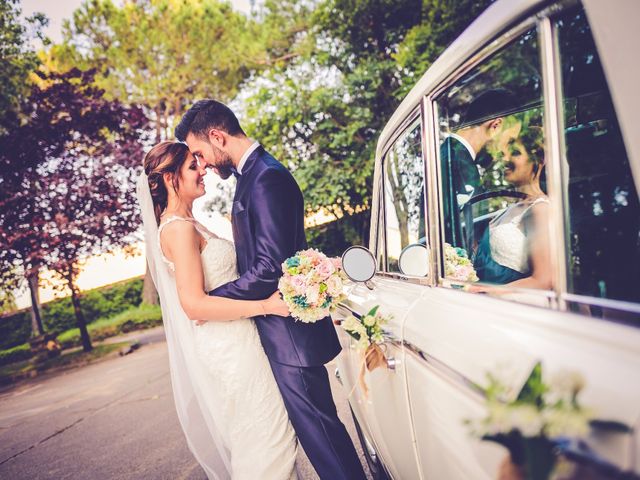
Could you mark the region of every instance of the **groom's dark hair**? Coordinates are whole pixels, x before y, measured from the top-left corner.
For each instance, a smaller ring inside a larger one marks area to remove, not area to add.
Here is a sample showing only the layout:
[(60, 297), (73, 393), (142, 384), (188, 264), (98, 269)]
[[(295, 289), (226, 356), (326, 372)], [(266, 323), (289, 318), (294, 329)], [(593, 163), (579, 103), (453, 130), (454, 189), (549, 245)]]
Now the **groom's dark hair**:
[(206, 138), (210, 129), (213, 128), (221, 130), (233, 136), (241, 135), (244, 136), (245, 134), (241, 127), (237, 118), (231, 109), (222, 103), (212, 99), (204, 99), (196, 102), (185, 114), (175, 129), (175, 135), (178, 140), (184, 142), (188, 134), (192, 133), (197, 136)]

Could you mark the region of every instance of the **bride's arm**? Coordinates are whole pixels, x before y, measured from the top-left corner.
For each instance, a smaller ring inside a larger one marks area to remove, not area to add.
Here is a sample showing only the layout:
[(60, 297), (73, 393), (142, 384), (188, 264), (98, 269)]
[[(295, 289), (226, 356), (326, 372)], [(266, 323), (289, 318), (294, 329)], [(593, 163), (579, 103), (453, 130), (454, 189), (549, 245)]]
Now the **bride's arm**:
[(532, 271), (531, 276), (509, 283), (512, 286), (523, 288), (552, 289), (553, 287), (552, 262), (549, 245), (550, 244), (549, 229), (549, 205), (546, 203), (541, 203), (531, 208), (530, 228), (527, 237), (530, 253), (530, 259), (532, 267)]
[(237, 319), (241, 317), (249, 317), (270, 314), (286, 316), (289, 314), (287, 307), (276, 294), (265, 300), (236, 300), (220, 297), (207, 295), (204, 290), (204, 274), (201, 261), (200, 250), (200, 237), (193, 225), (187, 222), (178, 221), (166, 226), (161, 232), (161, 247), (166, 257), (174, 263), (175, 269), (176, 286), (181, 305), (188, 317), (193, 320), (226, 321)]

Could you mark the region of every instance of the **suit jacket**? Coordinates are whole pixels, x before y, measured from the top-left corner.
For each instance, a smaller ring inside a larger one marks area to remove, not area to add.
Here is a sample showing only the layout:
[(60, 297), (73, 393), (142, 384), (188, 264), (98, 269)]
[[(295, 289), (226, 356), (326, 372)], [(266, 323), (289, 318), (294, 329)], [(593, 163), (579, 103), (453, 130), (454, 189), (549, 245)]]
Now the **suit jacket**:
[[(458, 201), (458, 195), (478, 195), (480, 187), (480, 175), (471, 154), (463, 144), (453, 136), (449, 136), (441, 146), (440, 152), (442, 177), (443, 207), (445, 230), (445, 241), (454, 246), (467, 248), (470, 254), (472, 230), (467, 231), (467, 235), (463, 235), (460, 216), (462, 209)], [(466, 222), (472, 225), (471, 211), (469, 209), (464, 216)]]
[[(266, 298), (276, 290), (282, 273), (281, 265), (286, 258), (307, 247), (304, 229), (304, 210), (302, 193), (290, 172), (279, 162), (259, 146), (247, 159), (237, 183), (232, 210), (232, 227), (240, 276), (237, 280), (218, 287), (208, 294), (230, 298), (250, 300)], [(268, 316), (254, 318), (265, 351), (270, 360), (293, 366), (320, 366), (334, 358), (341, 349), (335, 329), (329, 317), (311, 324), (297, 321), (291, 317)]]

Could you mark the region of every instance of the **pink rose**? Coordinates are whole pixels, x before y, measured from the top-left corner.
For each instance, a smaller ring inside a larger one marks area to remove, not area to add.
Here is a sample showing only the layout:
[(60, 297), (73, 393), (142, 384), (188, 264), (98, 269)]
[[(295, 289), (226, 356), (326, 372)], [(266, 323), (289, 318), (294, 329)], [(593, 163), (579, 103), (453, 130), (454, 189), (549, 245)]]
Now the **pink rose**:
[(335, 272), (335, 268), (333, 263), (329, 259), (325, 259), (316, 267), (316, 271), (318, 276), (323, 280), (328, 278)]
[(295, 275), (290, 278), (290, 283), (296, 294), (297, 295), (304, 295), (307, 289), (307, 285), (306, 280), (304, 275)]
[(342, 265), (341, 258), (337, 257), (333, 258), (331, 258), (330, 261), (332, 262), (335, 269), (336, 270), (340, 270), (342, 269)]

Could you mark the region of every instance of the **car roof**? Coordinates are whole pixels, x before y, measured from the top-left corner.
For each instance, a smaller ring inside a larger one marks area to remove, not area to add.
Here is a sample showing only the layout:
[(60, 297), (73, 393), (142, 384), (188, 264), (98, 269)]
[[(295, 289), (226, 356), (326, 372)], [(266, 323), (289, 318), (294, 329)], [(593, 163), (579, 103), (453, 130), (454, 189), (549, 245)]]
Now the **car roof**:
[[(606, 2), (599, 0), (582, 0), (589, 21), (617, 113), (637, 189), (640, 193), (640, 93), (636, 84), (640, 69), (637, 52), (640, 48), (640, 35), (637, 31), (637, 20), (640, 16), (640, 2), (636, 0), (613, 0)], [(494, 39), (545, 6), (554, 3), (547, 0), (498, 0), (485, 10), (442, 54), (424, 74), (400, 104), (382, 131), (377, 144), (376, 158), (380, 158), (388, 142), (392, 139), (397, 128), (418, 106), (424, 94), (433, 91), (455, 70)]]

